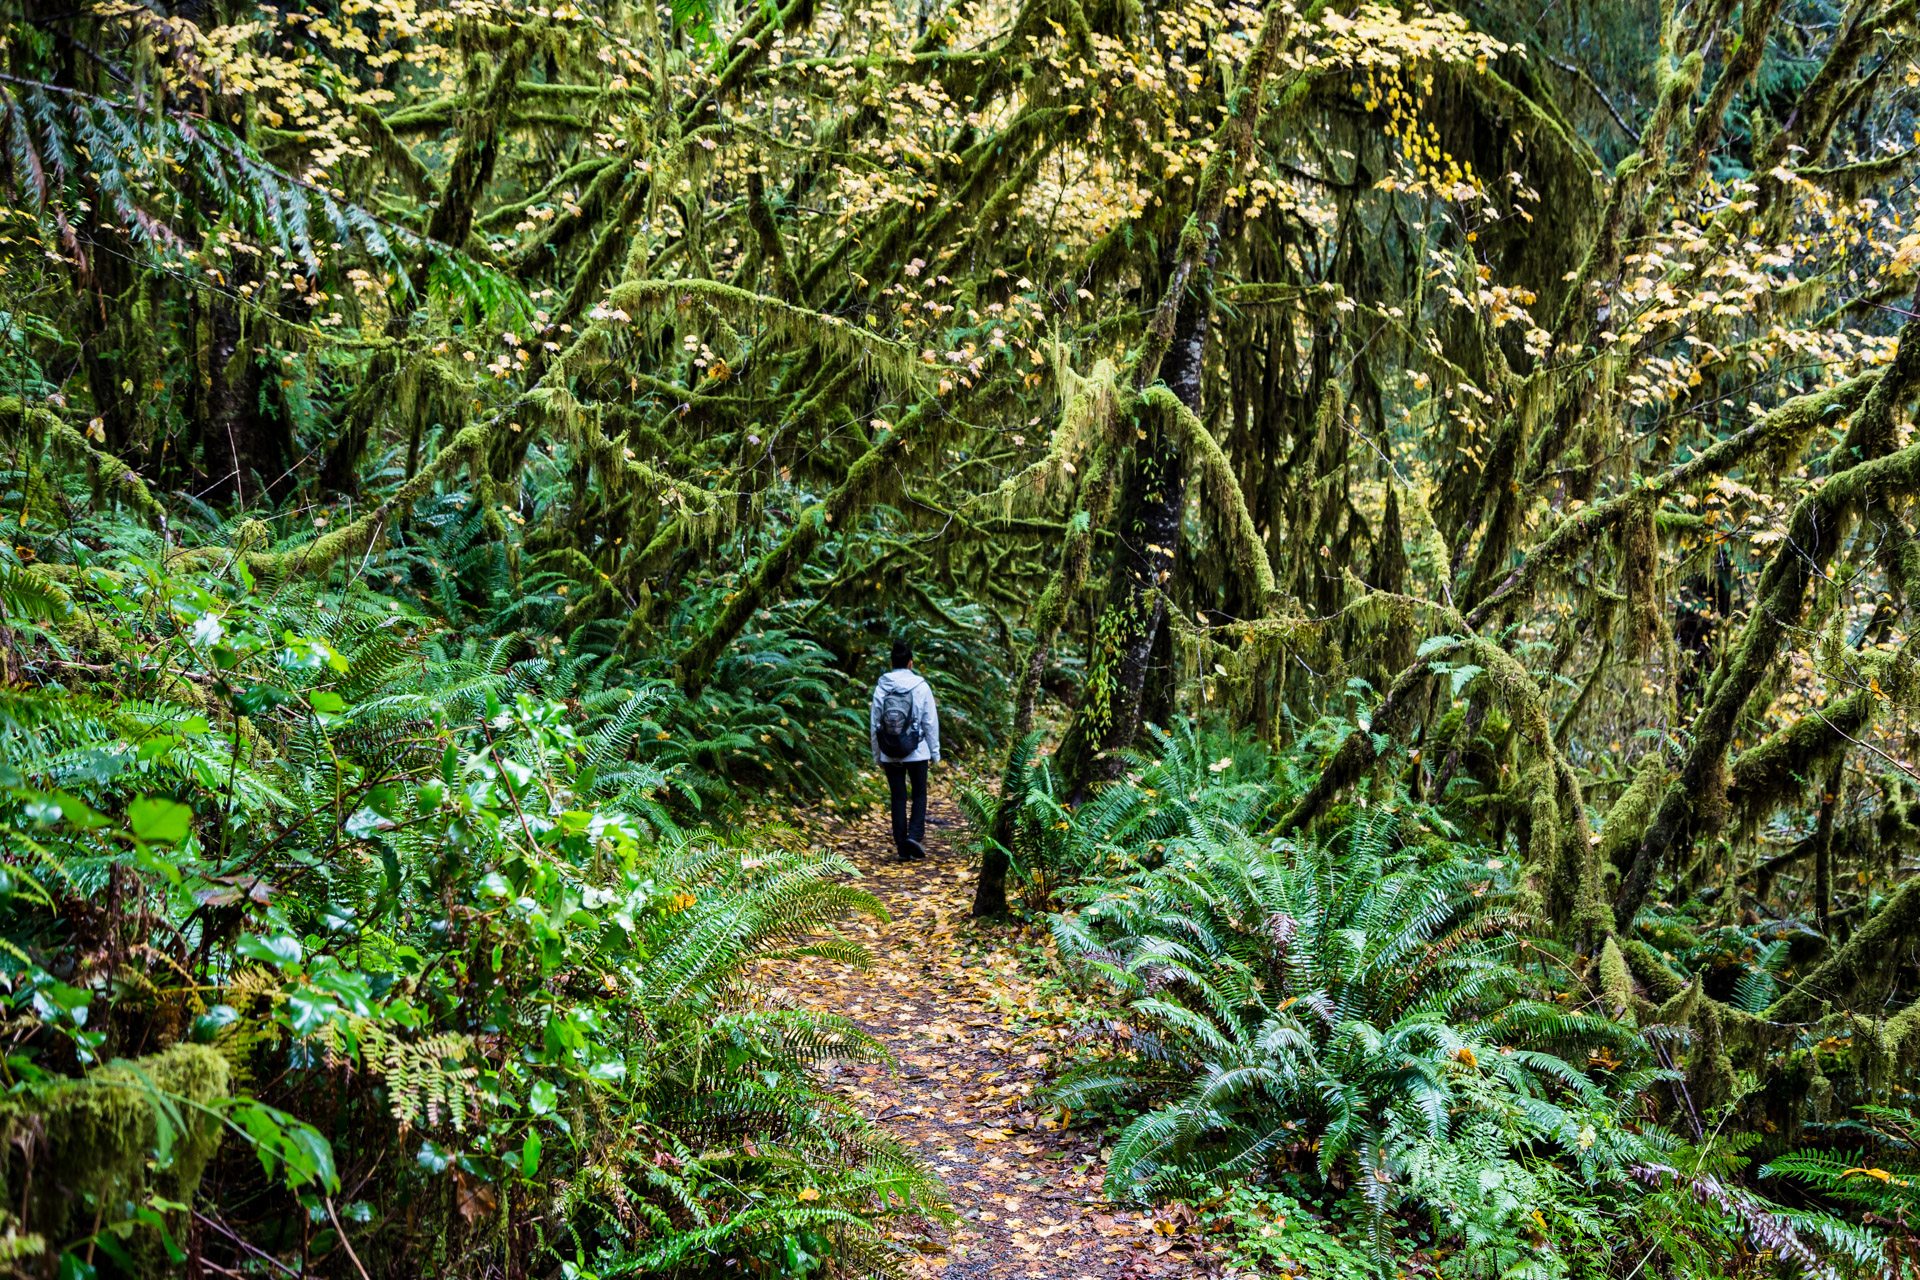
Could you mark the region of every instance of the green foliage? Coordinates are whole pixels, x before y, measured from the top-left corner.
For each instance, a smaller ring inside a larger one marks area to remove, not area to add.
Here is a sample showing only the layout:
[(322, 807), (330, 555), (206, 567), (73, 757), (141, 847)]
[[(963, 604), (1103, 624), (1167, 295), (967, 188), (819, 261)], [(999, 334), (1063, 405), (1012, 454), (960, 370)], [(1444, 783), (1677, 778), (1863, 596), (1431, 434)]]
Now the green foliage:
[(1648, 1260), (1661, 1262), (1673, 1275), (1702, 1278), (1727, 1272), (1729, 1254), (1752, 1253), (1813, 1277), (1832, 1278), (1844, 1274), (1880, 1275), (1888, 1257), (1880, 1235), (1829, 1213), (1786, 1208), (1766, 1200), (1737, 1181), (1751, 1160), (1745, 1153), (1758, 1143), (1758, 1135), (1714, 1135), (1697, 1144), (1679, 1144), (1667, 1156), (1635, 1166), (1633, 1176), (1650, 1190), (1634, 1207), (1634, 1217)]
[(1279, 799), (1267, 780), (1271, 769), (1266, 748), (1211, 722), (1205, 728), (1187, 721), (1173, 730), (1146, 726), (1159, 754), (1131, 753), (1124, 783), (1106, 788), (1077, 809), (1069, 810), (1061, 799), (1062, 783), (1052, 758), (1036, 756), (1040, 735), (1033, 734), (1010, 754), (1012, 765), (996, 791), (977, 785), (961, 789), (961, 805), (985, 840), (998, 844), (993, 832), (1004, 811), (1012, 842), (1004, 846), (1013, 874), (1022, 882), (1030, 910), (1045, 910), (1062, 887), (1122, 875), (1131, 869), (1156, 866), (1191, 849), (1212, 847), (1260, 821)]
[(1374, 808), (1333, 848), (1243, 835), (1172, 850), (1164, 866), (1125, 877), (1055, 926), (1062, 948), (1100, 972), (1126, 999), (1135, 1024), (1131, 1059), (1091, 1065), (1061, 1083), (1059, 1097), (1073, 1106), (1119, 1097), (1172, 1096), (1135, 1121), (1116, 1144), (1109, 1191), (1120, 1196), (1222, 1172), (1257, 1173), (1305, 1133), (1317, 1135), (1314, 1169), (1322, 1179), (1340, 1170), (1365, 1183), (1378, 1246), (1384, 1247), (1386, 1216), (1405, 1197), (1456, 1208), (1456, 1228), (1477, 1213), (1509, 1225), (1540, 1204), (1550, 1188), (1520, 1160), (1522, 1151), (1557, 1148), (1588, 1181), (1619, 1163), (1621, 1101), (1651, 1077), (1640, 1071), (1596, 1081), (1584, 1069), (1585, 1050), (1600, 1043), (1632, 1055), (1632, 1040), (1610, 1025), (1555, 1007), (1520, 966), (1522, 938), (1483, 858), (1435, 859), (1400, 843), (1401, 814)]
[[(889, 1272), (899, 1265), (889, 1234), (945, 1213), (939, 1183), (908, 1152), (852, 1115), (814, 1083), (823, 1062), (887, 1056), (850, 1021), (769, 1004), (755, 994), (757, 967), (808, 954), (864, 965), (867, 953), (834, 932), (835, 920), (881, 907), (842, 879), (853, 868), (779, 829), (706, 829), (693, 824), (695, 798), (733, 765), (640, 749), (721, 704), (675, 709), (662, 681), (615, 684), (623, 670), (581, 636), (571, 649), (510, 635), (452, 640), (403, 604), (361, 589), (267, 588), (236, 577), (169, 574), (132, 560), (77, 583), (71, 594), (94, 630), (73, 643), (121, 663), (121, 701), (91, 699), (85, 664), (73, 695), (8, 694), (13, 721), (32, 727), (9, 750), (0, 828), (7, 852), (0, 929), (7, 1009), (23, 1029), (3, 1066), (26, 1114), (58, 1097), (78, 1070), (145, 1044), (209, 1045), (239, 1087), (211, 1113), (229, 1137), (198, 1186), (212, 1211), (269, 1253), (342, 1251), (330, 1199), (352, 1188), (354, 1222), (386, 1222), (401, 1204), (439, 1204), (406, 1228), (354, 1230), (355, 1255), (382, 1267), (434, 1231), (446, 1253), (500, 1250), (537, 1220), (541, 1252), (608, 1274), (681, 1273), (747, 1262), (779, 1274)], [(787, 665), (734, 694), (738, 724), (832, 700), (806, 647), (776, 635), (741, 667)], [(155, 1118), (129, 1158), (168, 1163), (180, 1091), (164, 1086), (133, 1097), (134, 1113)], [(176, 1240), (139, 1195), (100, 1205), (116, 1240)], [(66, 1219), (27, 1207), (19, 1223), (54, 1255), (80, 1247)], [(49, 1176), (27, 1148), (21, 1178)], [(327, 1226), (317, 1237), (295, 1226), (312, 1212)]]
[[(1786, 1179), (1834, 1206), (1847, 1206), (1885, 1233), (1879, 1238), (1858, 1231), (1851, 1223), (1833, 1215), (1817, 1215), (1818, 1229), (1839, 1247), (1847, 1247), (1862, 1268), (1883, 1267), (1895, 1274), (1912, 1274), (1920, 1265), (1920, 1213), (1920, 1172), (1914, 1168), (1916, 1118), (1910, 1110), (1865, 1104), (1856, 1110), (1857, 1119), (1834, 1128), (1867, 1135), (1869, 1146), (1799, 1149), (1774, 1157), (1759, 1170), (1759, 1177)], [(1842, 1131), (1832, 1136), (1844, 1141)]]
[[(1285, 792), (1273, 782), (1226, 780), (1251, 768), (1223, 751), (1214, 773), (1194, 774), (1192, 748), (1173, 743), (1166, 756), (1105, 791), (1097, 803), (1144, 815), (1160, 798), (1147, 783), (1181, 780), (1186, 808), (1176, 830), (1099, 825), (1072, 836), (1081, 815), (1109, 810), (1049, 811), (1068, 826), (1058, 847), (1099, 839), (1109, 873), (1067, 893), (1078, 909), (1053, 917), (1055, 941), (1083, 976), (1124, 1008), (1098, 1035), (1106, 1046), (1060, 1080), (1051, 1097), (1073, 1111), (1138, 1110), (1114, 1144), (1107, 1193), (1120, 1198), (1177, 1192), (1210, 1198), (1238, 1263), (1257, 1273), (1397, 1267), (1422, 1246), (1449, 1277), (1558, 1276), (1608, 1271), (1631, 1247), (1653, 1275), (1725, 1275), (1761, 1251), (1813, 1276), (1871, 1264), (1881, 1237), (1832, 1213), (1784, 1207), (1753, 1192), (1740, 1177), (1747, 1138), (1681, 1145), (1645, 1117), (1647, 1094), (1681, 1085), (1678, 1073), (1656, 1065), (1659, 1044), (1625, 1024), (1567, 1007), (1557, 958), (1515, 907), (1516, 878), (1500, 856), (1438, 835), (1430, 809), (1396, 800), (1353, 807), (1316, 839), (1273, 836), (1260, 822)], [(1299, 1206), (1302, 1197), (1340, 1205), (1367, 1260), (1362, 1267)]]
[(1363, 1248), (1356, 1248), (1336, 1234), (1328, 1223), (1315, 1218), (1294, 1197), (1276, 1190), (1236, 1182), (1224, 1189), (1212, 1187), (1199, 1219), (1207, 1230), (1225, 1234), (1232, 1267), (1258, 1277), (1288, 1274), (1362, 1276), (1374, 1271), (1373, 1260)]
[[(1126, 1196), (1275, 1179), (1357, 1218), (1375, 1267), (1427, 1231), (1428, 1266), (1456, 1275), (1686, 1275), (1867, 1266), (1895, 1179), (1829, 1167), (1827, 1109), (1913, 1087), (1914, 628), (1920, 327), (1901, 307), (1914, 263), (1912, 8), (1903, 1), (1426, 7), (1052, 0), (976, 5), (347, 3), (37, 6), (0, 1), (0, 517), (0, 1009), (11, 1021), (0, 1077), (27, 1133), (77, 1091), (128, 1112), (83, 1228), (26, 1192), (0, 1263), (138, 1270), (183, 1246), (165, 1188), (194, 1118), (139, 1065), (209, 1046), (230, 1070), (191, 1245), (224, 1274), (842, 1274), (891, 1266), (886, 1237), (940, 1216), (923, 1170), (815, 1087), (821, 1061), (880, 1052), (848, 1023), (763, 1003), (755, 974), (804, 948), (860, 962), (831, 920), (876, 909), (800, 837), (747, 817), (786, 803), (857, 808), (868, 788), (864, 693), (890, 640), (910, 637), (941, 702), (947, 751), (997, 752), (1033, 726), (1036, 690), (1072, 710), (1051, 760), (1043, 728), (967, 806), (983, 853), (980, 911), (1001, 913), (999, 865), (1117, 1012), (1111, 1053), (1062, 1083), (1063, 1102), (1129, 1109), (1109, 1187)], [(1769, 1156), (1815, 1208), (1763, 1202), (1746, 1161)], [(1312, 1266), (1358, 1265), (1301, 1235)]]

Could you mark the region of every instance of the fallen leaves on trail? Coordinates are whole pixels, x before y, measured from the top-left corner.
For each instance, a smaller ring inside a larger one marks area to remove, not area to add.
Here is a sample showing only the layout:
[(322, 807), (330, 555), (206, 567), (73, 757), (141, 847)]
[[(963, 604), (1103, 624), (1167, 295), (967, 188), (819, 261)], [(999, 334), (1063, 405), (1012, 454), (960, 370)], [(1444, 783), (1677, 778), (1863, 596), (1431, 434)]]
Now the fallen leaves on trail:
[(850, 932), (872, 950), (875, 963), (867, 972), (816, 956), (786, 961), (762, 971), (766, 999), (848, 1016), (889, 1048), (895, 1064), (835, 1063), (827, 1069), (828, 1084), (854, 1108), (918, 1151), (944, 1177), (962, 1220), (946, 1242), (904, 1238), (906, 1270), (921, 1277), (1122, 1280), (1194, 1273), (1194, 1242), (1179, 1219), (1175, 1235), (1157, 1231), (1153, 1212), (1107, 1205), (1101, 1191), (1108, 1153), (1100, 1128), (1084, 1127), (1038, 1100), (1064, 1047), (1066, 1001), (1045, 991), (1038, 960), (1050, 952), (1050, 943), (1038, 932), (976, 925), (969, 916), (973, 876), (952, 843), (963, 827), (958, 808), (938, 789), (931, 800), (926, 860), (902, 865), (892, 859), (884, 812), (850, 818), (813, 814), (802, 823), (811, 837), (844, 853), (860, 870), (859, 884), (884, 901), (893, 922)]

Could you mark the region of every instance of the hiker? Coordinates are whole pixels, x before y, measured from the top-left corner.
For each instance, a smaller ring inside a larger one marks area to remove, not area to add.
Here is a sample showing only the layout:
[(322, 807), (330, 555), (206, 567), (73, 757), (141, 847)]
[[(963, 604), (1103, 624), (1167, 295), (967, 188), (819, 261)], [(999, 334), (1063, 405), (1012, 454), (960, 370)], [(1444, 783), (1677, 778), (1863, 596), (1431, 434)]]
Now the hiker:
[[(874, 761), (885, 770), (890, 787), (892, 831), (896, 851), (902, 862), (924, 858), (928, 764), (939, 760), (939, 722), (934, 696), (929, 683), (911, 670), (912, 648), (906, 640), (895, 640), (891, 650), (891, 668), (878, 679), (871, 702), (870, 735)], [(909, 782), (911, 786), (911, 817), (908, 813)]]

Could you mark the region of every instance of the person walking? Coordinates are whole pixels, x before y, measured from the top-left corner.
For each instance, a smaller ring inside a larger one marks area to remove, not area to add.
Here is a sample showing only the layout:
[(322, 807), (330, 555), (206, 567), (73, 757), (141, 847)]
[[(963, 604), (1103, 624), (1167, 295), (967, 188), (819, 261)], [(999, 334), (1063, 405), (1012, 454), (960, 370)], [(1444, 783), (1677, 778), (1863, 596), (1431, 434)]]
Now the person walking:
[(877, 682), (871, 699), (870, 736), (874, 762), (885, 771), (890, 788), (892, 832), (896, 853), (903, 862), (924, 858), (928, 766), (940, 758), (938, 711), (930, 684), (911, 669), (913, 653), (907, 640), (895, 640), (891, 653), (891, 667)]

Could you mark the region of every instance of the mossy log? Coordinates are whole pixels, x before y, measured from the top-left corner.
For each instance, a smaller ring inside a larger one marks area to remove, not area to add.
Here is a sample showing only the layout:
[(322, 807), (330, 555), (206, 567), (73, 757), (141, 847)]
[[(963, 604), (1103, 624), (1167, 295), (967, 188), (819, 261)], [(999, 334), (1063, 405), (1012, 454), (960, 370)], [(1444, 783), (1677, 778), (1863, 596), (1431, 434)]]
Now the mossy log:
[[(207, 1108), (231, 1096), (231, 1069), (226, 1059), (209, 1047), (182, 1044), (157, 1055), (99, 1069), (82, 1078), (45, 1085), (0, 1100), (0, 1203), (20, 1217), (22, 1232), (40, 1237), (50, 1255), (99, 1228), (126, 1222), (154, 1197), (190, 1205), (205, 1169), (220, 1144), (224, 1124)], [(161, 1241), (145, 1228), (132, 1237), (130, 1252), (161, 1269)], [(168, 1154), (164, 1164), (155, 1155), (164, 1147)]]

